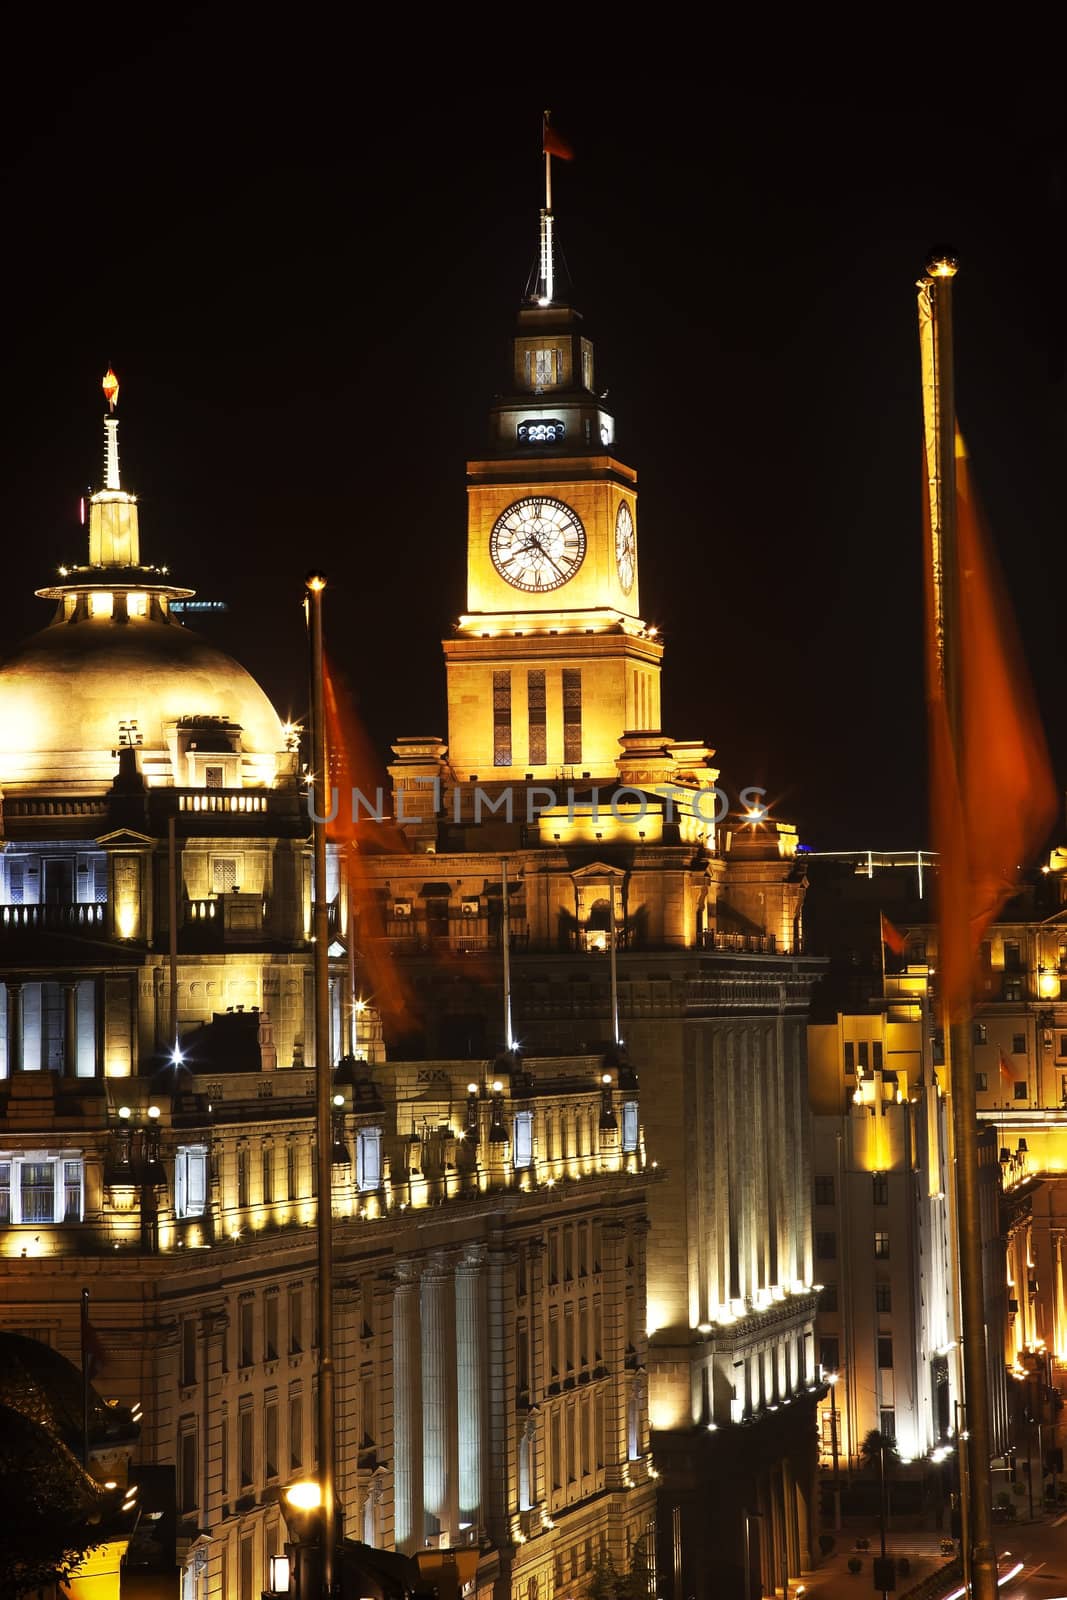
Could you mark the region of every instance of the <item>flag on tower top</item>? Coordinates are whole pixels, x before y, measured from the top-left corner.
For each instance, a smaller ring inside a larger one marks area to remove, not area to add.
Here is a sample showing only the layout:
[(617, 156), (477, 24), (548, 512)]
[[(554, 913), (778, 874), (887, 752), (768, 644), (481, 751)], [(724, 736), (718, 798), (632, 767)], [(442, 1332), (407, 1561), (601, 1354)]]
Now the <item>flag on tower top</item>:
[(110, 409), (114, 411), (119, 393), (119, 382), (110, 365), (102, 383), (102, 388)]
[(566, 160), (574, 160), (574, 151), (569, 142), (565, 139), (551, 126), (547, 111), (543, 117), (543, 153)]

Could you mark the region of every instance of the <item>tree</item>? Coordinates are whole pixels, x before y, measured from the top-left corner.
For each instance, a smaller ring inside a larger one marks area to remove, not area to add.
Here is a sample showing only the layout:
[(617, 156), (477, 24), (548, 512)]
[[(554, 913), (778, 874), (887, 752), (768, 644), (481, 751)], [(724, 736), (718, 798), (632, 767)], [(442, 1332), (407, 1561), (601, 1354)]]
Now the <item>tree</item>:
[(3, 1507), (3, 1524), (0, 1533), (0, 1600), (14, 1600), (68, 1575), (103, 1538), (101, 1526), (104, 1505), (114, 1498), (87, 1474), (79, 1461), (46, 1423), (0, 1401), (0, 1503)]
[(887, 1459), (895, 1459), (897, 1455), (895, 1439), (890, 1435), (884, 1434), (878, 1429), (871, 1429), (865, 1436), (861, 1443), (859, 1453), (864, 1465), (878, 1470), (883, 1449)]
[(609, 1554), (600, 1555), (588, 1578), (584, 1591), (585, 1600), (649, 1600), (650, 1591), (648, 1557), (643, 1536), (634, 1547), (632, 1562), (629, 1571), (620, 1574)]

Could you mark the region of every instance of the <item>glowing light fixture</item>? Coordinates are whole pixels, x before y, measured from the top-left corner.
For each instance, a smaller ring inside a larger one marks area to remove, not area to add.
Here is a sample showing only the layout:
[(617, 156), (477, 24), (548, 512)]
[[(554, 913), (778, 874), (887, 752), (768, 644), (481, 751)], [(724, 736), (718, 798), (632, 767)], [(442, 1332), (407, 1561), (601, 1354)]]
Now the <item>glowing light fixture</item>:
[(313, 1480), (301, 1480), (289, 1486), (285, 1491), (285, 1499), (294, 1509), (307, 1512), (317, 1509), (322, 1503), (322, 1492), (320, 1484)]
[(153, 1119), (158, 1119), (161, 1113), (158, 1105), (150, 1105), (148, 1108), (148, 1116)]
[(125, 1120), (129, 1119), (131, 1115), (131, 1108), (127, 1105), (123, 1105), (118, 1108), (118, 1115), (120, 1119)]
[(288, 1556), (282, 1555), (272, 1555), (269, 1560), (269, 1584), (270, 1592), (275, 1595), (288, 1594), (290, 1585), (290, 1562)]
[(345, 1103), (343, 1094), (338, 1093), (333, 1096), (333, 1103), (335, 1107), (341, 1107)]

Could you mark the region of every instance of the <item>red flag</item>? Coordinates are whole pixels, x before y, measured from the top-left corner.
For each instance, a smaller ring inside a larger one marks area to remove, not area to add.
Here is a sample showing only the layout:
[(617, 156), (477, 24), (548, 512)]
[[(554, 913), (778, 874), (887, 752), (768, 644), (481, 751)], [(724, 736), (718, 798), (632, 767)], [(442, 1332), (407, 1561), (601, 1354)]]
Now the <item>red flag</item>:
[(941, 987), (951, 1020), (965, 1019), (974, 985), (980, 944), (985, 931), (1017, 886), (1018, 872), (1038, 852), (1057, 814), (1058, 802), (1045, 741), (1010, 610), (1010, 604), (978, 512), (962, 438), (956, 434), (958, 576), (958, 750), (953, 747), (939, 656), (939, 615), (933, 578), (934, 554), (929, 504), (926, 495), (926, 629), (932, 825), (939, 858), (938, 880)]
[(555, 156), (564, 160), (574, 160), (573, 148), (551, 125), (546, 114), (543, 120), (543, 154)]
[(881, 934), (882, 943), (898, 956), (902, 956), (905, 951), (907, 942), (906, 935), (899, 930), (884, 914), (880, 912)]
[(999, 1053), (999, 1062), (1000, 1072), (1002, 1079), (1013, 1087), (1016, 1081), (1014, 1072), (1005, 1057), (1002, 1048)]

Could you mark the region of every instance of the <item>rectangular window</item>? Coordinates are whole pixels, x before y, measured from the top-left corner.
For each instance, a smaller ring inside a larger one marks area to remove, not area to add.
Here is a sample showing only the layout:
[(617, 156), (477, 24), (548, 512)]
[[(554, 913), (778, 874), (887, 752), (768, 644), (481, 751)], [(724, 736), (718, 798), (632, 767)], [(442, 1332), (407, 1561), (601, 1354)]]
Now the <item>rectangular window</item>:
[(987, 1042), (987, 1029), (986, 1025), (980, 1022), (973, 1023), (973, 1041), (975, 1045), (985, 1045)]
[(560, 1412), (557, 1405), (551, 1416), (551, 1469), (553, 1490), (560, 1491), (563, 1485), (563, 1470), (562, 1429)]
[(1013, 1090), (1015, 1100), (1023, 1100), (1028, 1098), (1028, 1083), (1024, 1080), (1019, 1080), (1014, 1083)]
[(274, 1152), (272, 1146), (263, 1146), (261, 1164), (262, 1170), (262, 1203), (267, 1204), (272, 1203), (274, 1196), (273, 1190), (274, 1168)]
[(876, 1259), (888, 1259), (890, 1255), (890, 1237), (888, 1231), (877, 1231), (874, 1236), (874, 1254)]
[(824, 1372), (836, 1372), (839, 1368), (839, 1341), (833, 1337), (822, 1337), (820, 1341), (820, 1347), (819, 1362)]
[(895, 1442), (896, 1438), (895, 1421), (895, 1408), (880, 1408), (880, 1431), (886, 1440)]
[(188, 1387), (195, 1384), (197, 1380), (197, 1332), (195, 1318), (184, 1318), (181, 1325), (181, 1386)]
[(300, 1354), (303, 1349), (303, 1290), (301, 1284), (290, 1285), (288, 1292), (288, 1315), (289, 1351), (291, 1355)]
[(277, 1360), (279, 1352), (279, 1303), (278, 1294), (267, 1291), (264, 1304), (265, 1318), (265, 1360)]
[(179, 1146), (175, 1158), (175, 1213), (178, 1218), (197, 1217), (203, 1215), (206, 1207), (207, 1191), (207, 1150), (205, 1146)]
[(237, 1202), (239, 1207), (244, 1208), (250, 1204), (250, 1188), (249, 1184), (250, 1162), (250, 1155), (247, 1148), (237, 1151)]
[(291, 1140), (286, 1146), (286, 1199), (292, 1201), (297, 1197), (297, 1154), (295, 1144)]
[(357, 1135), (356, 1161), (357, 1183), (360, 1192), (374, 1192), (381, 1186), (381, 1144), (382, 1130), (378, 1128), (361, 1129)]
[(836, 1233), (831, 1231), (815, 1233), (815, 1253), (817, 1258), (821, 1260), (831, 1260), (836, 1259), (837, 1251), (837, 1244)]
[(1012, 1053), (1017, 1054), (1026, 1054), (1026, 1038), (1025, 1034), (1017, 1033), (1012, 1035)]
[(303, 1409), (302, 1396), (298, 1393), (291, 1393), (289, 1399), (289, 1439), (290, 1471), (300, 1470), (304, 1464)]
[(633, 1101), (625, 1101), (622, 1107), (622, 1147), (624, 1152), (634, 1152), (638, 1149), (639, 1133), (638, 1103)]
[(873, 1058), (872, 1062), (874, 1071), (879, 1071), (883, 1069), (884, 1061), (883, 1041), (879, 1040), (873, 1040), (872, 1045)]
[(834, 1206), (834, 1180), (832, 1176), (816, 1176), (814, 1180), (814, 1190), (815, 1204), (823, 1206)]
[(222, 789), (224, 785), (224, 768), (220, 765), (206, 765), (205, 770), (205, 787), (209, 789)]
[(1010, 972), (1021, 972), (1021, 947), (1018, 941), (1005, 940), (1003, 948), (1004, 958), (1004, 970)]
[(264, 1439), (265, 1475), (267, 1479), (278, 1476), (279, 1471), (278, 1464), (278, 1404), (276, 1399), (267, 1399), (264, 1409)]
[(582, 761), (582, 690), (580, 669), (563, 669), (562, 676), (563, 706), (563, 759), (568, 765)]
[(563, 1273), (564, 1282), (569, 1282), (573, 1280), (574, 1251), (573, 1230), (572, 1225), (567, 1224), (562, 1227), (562, 1251)]
[(819, 1294), (818, 1309), (826, 1313), (836, 1313), (838, 1309), (838, 1286), (836, 1282), (825, 1284)]
[(855, 1073), (855, 1046), (853, 1041), (846, 1041), (844, 1044), (844, 1070), (846, 1074), (851, 1075)]
[(239, 1479), (241, 1488), (245, 1489), (254, 1483), (254, 1456), (253, 1413), (250, 1400), (239, 1412)]
[(988, 1075), (984, 1072), (975, 1072), (975, 1080), (976, 1090), (979, 1092), (985, 1092), (988, 1088)]
[(238, 882), (238, 862), (236, 857), (215, 857), (212, 862), (212, 882), (213, 892), (218, 895), (231, 893)]
[(375, 1398), (376, 1390), (374, 1380), (371, 1376), (366, 1376), (361, 1379), (360, 1388), (361, 1442), (361, 1448), (367, 1449), (373, 1446), (377, 1437), (375, 1414)]
[(865, 1040), (858, 1042), (858, 1063), (861, 1071), (866, 1072), (869, 1070), (869, 1042)]
[(244, 1368), (254, 1364), (254, 1303), (250, 1300), (241, 1300), (239, 1307), (239, 1365)]
[(195, 1510), (198, 1502), (197, 1435), (195, 1421), (184, 1425), (179, 1437), (179, 1511), (184, 1514)]
[(528, 758), (530, 765), (546, 764), (547, 760), (546, 699), (546, 676), (544, 670), (530, 670), (528, 674)]
[(889, 1183), (888, 1176), (883, 1173), (875, 1173), (872, 1180), (873, 1196), (873, 1204), (877, 1206), (887, 1206), (889, 1202)]
[(84, 1186), (82, 1157), (36, 1156), (32, 1159), (12, 1154), (0, 1158), (0, 1221), (27, 1224), (81, 1221), (83, 1216)]
[(493, 671), (493, 758), (495, 767), (509, 767), (512, 762), (511, 675), (509, 671)]
[(893, 1368), (893, 1342), (891, 1337), (878, 1337), (877, 1344), (877, 1360), (879, 1368), (884, 1370)]
[(513, 1121), (513, 1164), (516, 1169), (529, 1168), (532, 1163), (532, 1113), (528, 1111), (515, 1113)]
[(878, 1313), (892, 1313), (892, 1301), (891, 1284), (879, 1281), (875, 1286), (875, 1308)]

